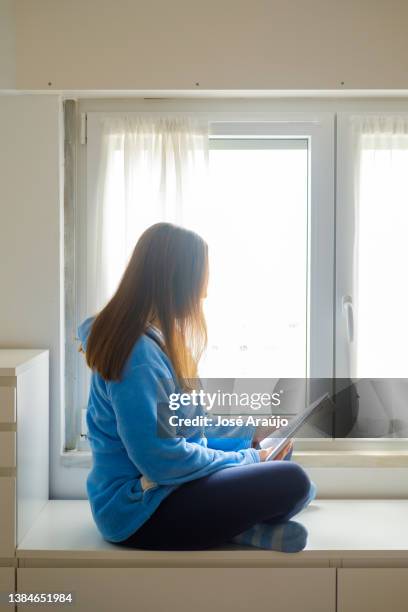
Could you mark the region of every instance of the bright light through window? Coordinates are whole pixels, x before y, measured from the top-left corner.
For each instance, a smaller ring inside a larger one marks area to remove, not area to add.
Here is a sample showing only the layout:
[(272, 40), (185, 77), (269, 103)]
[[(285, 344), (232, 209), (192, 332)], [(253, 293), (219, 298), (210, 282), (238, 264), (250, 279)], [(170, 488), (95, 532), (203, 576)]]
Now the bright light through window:
[(361, 162), (358, 234), (358, 322), (357, 377), (408, 377), (407, 347), (408, 343), (408, 326), (407, 322), (408, 300), (407, 268), (408, 250), (408, 182), (407, 178), (408, 158), (408, 149), (404, 148), (384, 149), (363, 148)]
[(208, 240), (210, 257), (210, 280), (206, 309), (209, 332), (208, 352), (201, 364), (200, 372), (203, 377), (305, 377), (307, 372), (307, 297), (308, 157), (307, 140), (235, 139), (216, 139), (211, 141), (210, 154), (210, 192), (206, 202), (187, 213), (186, 224), (201, 233)]

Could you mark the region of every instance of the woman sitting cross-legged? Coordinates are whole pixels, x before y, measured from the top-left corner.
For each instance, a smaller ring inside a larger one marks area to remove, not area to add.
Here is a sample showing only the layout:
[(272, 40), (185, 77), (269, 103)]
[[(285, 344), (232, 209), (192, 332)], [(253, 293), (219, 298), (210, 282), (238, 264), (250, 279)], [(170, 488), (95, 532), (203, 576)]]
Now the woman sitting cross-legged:
[(94, 519), (103, 537), (110, 542), (146, 549), (189, 550), (220, 546), (232, 541), (251, 543), (251, 537), (256, 537), (257, 545), (287, 551), (300, 550), (306, 542), (306, 532), (302, 525), (289, 520), (309, 502), (314, 493), (310, 480), (300, 465), (282, 460), (291, 453), (291, 443), (275, 461), (265, 461), (269, 451), (254, 449), (251, 435), (213, 440), (206, 437), (202, 427), (191, 430), (189, 437), (158, 435), (158, 406), (168, 403), (170, 394), (184, 389), (183, 382), (196, 378), (199, 358), (205, 346), (206, 329), (202, 306), (208, 282), (208, 249), (203, 239), (191, 231), (166, 223), (159, 223), (147, 229), (138, 241), (115, 294), (98, 314), (85, 320), (78, 331), (87, 363), (92, 371), (87, 417), (89, 440), (93, 456), (93, 466), (87, 480), (87, 490)]

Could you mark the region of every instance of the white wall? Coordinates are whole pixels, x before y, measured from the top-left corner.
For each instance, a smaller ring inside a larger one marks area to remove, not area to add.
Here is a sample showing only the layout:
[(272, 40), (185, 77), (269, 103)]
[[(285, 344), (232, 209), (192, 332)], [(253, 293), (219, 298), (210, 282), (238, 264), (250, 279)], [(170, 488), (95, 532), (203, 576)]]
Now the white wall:
[(15, 0), (0, 0), (0, 89), (14, 89), (16, 85), (16, 32), (15, 21), (16, 17), (15, 4)]
[(408, 2), (400, 0), (146, 0), (17, 0), (17, 85), (23, 89), (267, 89), (352, 89), (381, 88), (403, 89), (408, 87)]
[(0, 347), (27, 348), (50, 348), (50, 356), (51, 494), (56, 497), (84, 495), (85, 470), (68, 469), (63, 472), (59, 462), (61, 414), (61, 377), (63, 362), (61, 353), (62, 341), (62, 245), (62, 199), (61, 102), (57, 95), (0, 96), (0, 270), (1, 286), (0, 309)]

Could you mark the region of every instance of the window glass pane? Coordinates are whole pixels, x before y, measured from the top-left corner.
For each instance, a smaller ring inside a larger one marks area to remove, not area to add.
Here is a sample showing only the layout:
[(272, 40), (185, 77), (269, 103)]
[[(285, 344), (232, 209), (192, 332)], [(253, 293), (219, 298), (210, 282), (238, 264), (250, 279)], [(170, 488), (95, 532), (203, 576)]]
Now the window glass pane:
[(307, 301), (308, 157), (307, 140), (272, 140), (261, 139), (249, 141), (214, 140), (210, 149), (210, 189), (208, 199), (201, 207), (186, 212), (186, 225), (200, 232), (208, 241), (210, 256), (210, 283), (205, 307), (209, 331), (209, 348), (200, 368), (201, 375), (209, 377), (305, 377), (307, 370)]

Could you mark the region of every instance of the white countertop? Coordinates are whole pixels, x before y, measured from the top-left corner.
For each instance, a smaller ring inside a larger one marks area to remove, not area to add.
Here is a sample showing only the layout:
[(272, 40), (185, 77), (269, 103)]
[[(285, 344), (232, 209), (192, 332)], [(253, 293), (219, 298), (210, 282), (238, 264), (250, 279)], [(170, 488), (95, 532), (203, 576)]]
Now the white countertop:
[(16, 376), (20, 374), (32, 365), (34, 360), (44, 357), (50, 352), (46, 349), (0, 349), (0, 376)]
[(336, 560), (363, 558), (408, 559), (408, 500), (317, 500), (295, 518), (308, 529), (309, 535), (307, 546), (301, 553), (287, 554), (250, 548), (246, 549), (234, 547), (206, 551), (178, 552), (131, 550), (112, 545), (104, 541), (94, 525), (88, 502), (84, 500), (55, 500), (47, 503), (36, 522), (17, 549), (17, 557), (23, 559), (83, 559), (131, 561), (136, 565), (173, 565), (188, 561), (189, 565), (261, 564), (275, 561), (279, 564), (291, 565), (303, 561), (316, 559)]

